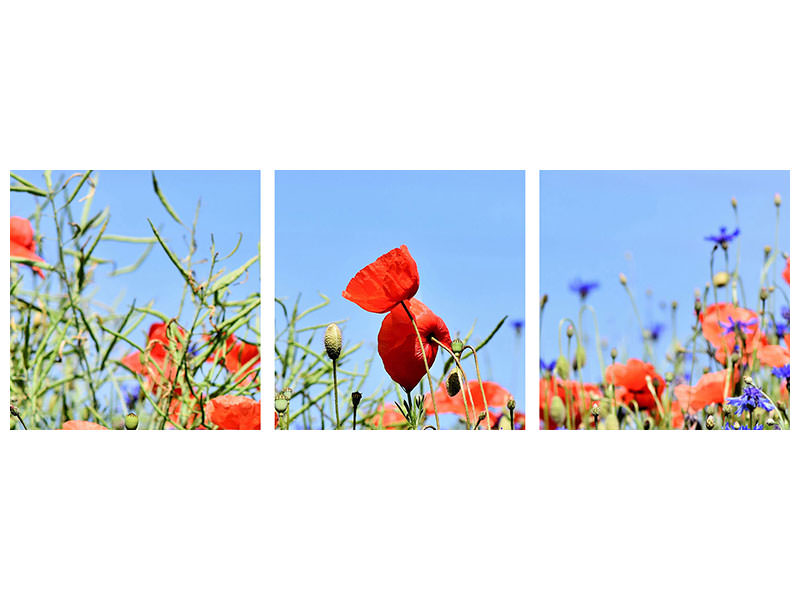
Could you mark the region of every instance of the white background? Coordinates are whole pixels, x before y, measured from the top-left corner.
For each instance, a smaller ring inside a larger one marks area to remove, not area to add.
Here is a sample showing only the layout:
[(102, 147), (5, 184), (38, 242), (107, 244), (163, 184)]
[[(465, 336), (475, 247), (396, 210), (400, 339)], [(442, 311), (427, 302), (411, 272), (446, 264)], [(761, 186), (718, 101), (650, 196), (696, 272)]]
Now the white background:
[[(418, 2), (161, 2), (26, 2), (2, 7), (2, 168), (263, 169), (263, 372), (269, 376), (273, 283), (273, 168), (374, 168), (527, 169), (527, 403), (536, 406), (538, 286), (538, 168), (669, 168), (790, 169), (798, 163), (797, 20), (789, 2)], [(769, 434), (615, 433), (398, 434), (355, 434), (254, 432), (98, 434), (8, 433), (0, 427), (3, 465), (2, 591), (10, 598), (256, 598), (507, 598), (797, 598), (798, 474), (797, 431)]]

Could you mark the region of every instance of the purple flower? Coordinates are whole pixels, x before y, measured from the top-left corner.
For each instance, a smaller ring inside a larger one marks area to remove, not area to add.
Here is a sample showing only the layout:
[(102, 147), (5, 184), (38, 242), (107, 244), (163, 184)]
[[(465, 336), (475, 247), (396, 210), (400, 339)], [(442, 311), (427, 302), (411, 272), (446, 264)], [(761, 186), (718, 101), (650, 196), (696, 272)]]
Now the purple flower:
[(664, 328), (664, 325), (660, 323), (654, 323), (648, 328), (649, 334), (650, 332), (650, 337), (653, 341), (657, 341)]
[(772, 369), (772, 374), (777, 377), (783, 379), (790, 379), (790, 364), (787, 364), (781, 367), (776, 367)]
[(524, 326), (524, 320), (520, 319), (516, 319), (518, 320), (515, 320), (510, 323), (512, 327), (514, 327), (515, 331), (517, 334), (521, 333), (522, 329)]
[(758, 321), (756, 317), (748, 321), (734, 321), (732, 317), (728, 317), (729, 325), (719, 321), (720, 326), (723, 328), (726, 335), (737, 332), (737, 328), (743, 332), (741, 333), (748, 334), (753, 333), (754, 330), (748, 329), (757, 325)]
[(591, 291), (599, 287), (599, 282), (585, 282), (579, 279), (574, 279), (569, 285), (569, 289), (574, 292), (580, 295), (581, 299), (585, 299)]
[(757, 408), (762, 408), (768, 412), (774, 410), (775, 406), (771, 402), (758, 387), (752, 386), (746, 386), (740, 397), (727, 398), (726, 402), (731, 405), (737, 408), (736, 414), (739, 415), (745, 410), (751, 413)]
[(738, 227), (730, 234), (727, 233), (727, 227), (720, 227), (720, 234), (716, 235), (706, 236), (704, 239), (708, 241), (712, 241), (716, 243), (721, 245), (726, 244), (734, 239), (739, 235), (740, 231)]
[[(726, 430), (749, 430), (749, 427), (746, 425), (742, 425), (739, 427), (732, 426), (730, 423), (726, 423), (723, 429)], [(753, 430), (764, 430), (764, 426), (761, 424), (757, 424), (753, 426)]]
[(781, 315), (782, 317), (787, 323), (788, 324), (790, 320), (790, 308), (785, 306), (781, 308)]
[(554, 369), (556, 364), (555, 360), (549, 363), (545, 362), (544, 360), (540, 358), (540, 367), (544, 370), (552, 373)]

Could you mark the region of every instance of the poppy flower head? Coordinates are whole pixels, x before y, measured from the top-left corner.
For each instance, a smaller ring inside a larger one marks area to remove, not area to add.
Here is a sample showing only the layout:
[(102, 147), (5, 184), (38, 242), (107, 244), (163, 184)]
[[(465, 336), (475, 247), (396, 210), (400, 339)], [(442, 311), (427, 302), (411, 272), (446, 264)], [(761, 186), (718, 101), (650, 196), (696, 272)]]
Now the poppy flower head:
[(616, 386), (621, 386), (621, 389), (617, 389), (617, 395), (622, 402), (628, 403), (635, 401), (641, 409), (655, 408), (656, 400), (648, 385), (648, 378), (656, 393), (660, 395), (666, 385), (664, 379), (657, 374), (653, 365), (631, 357), (626, 364), (616, 363), (609, 366), (606, 370), (606, 380)]
[(707, 306), (705, 311), (699, 314), (703, 335), (717, 350), (722, 350), (722, 354), (734, 352), (734, 348), (740, 341), (740, 335), (744, 336), (746, 341), (744, 353), (751, 354), (755, 346), (759, 345), (763, 336), (758, 327), (758, 316), (754, 311), (728, 303), (717, 303)]
[(342, 294), (344, 298), (350, 300), (369, 312), (382, 313), (390, 311), (402, 301), (411, 299), (419, 289), (419, 277), (417, 267), (406, 246), (402, 244), (400, 248), (393, 249), (359, 271), (351, 280)]
[[(148, 340), (144, 355), (138, 351), (125, 356), (121, 362), (132, 371), (146, 377), (150, 386), (166, 385), (174, 378), (176, 369), (169, 357), (170, 342), (167, 336), (167, 324), (162, 322), (151, 324), (148, 334)], [(181, 345), (180, 339), (186, 336), (185, 330), (178, 326), (178, 340), (173, 340), (180, 351)]]
[(420, 333), (424, 348), (420, 348), (416, 333), (405, 308), (401, 305), (396, 306), (384, 319), (378, 335), (378, 352), (382, 359), (385, 369), (392, 379), (409, 392), (416, 386), (425, 374), (425, 362), (422, 355), (424, 351), (428, 366), (432, 366), (437, 354), (438, 346), (432, 339), (435, 338), (447, 347), (451, 346), (450, 334), (443, 320), (432, 312), (426, 305), (414, 298), (407, 302), (408, 311), (413, 315)]
[(61, 430), (107, 430), (107, 428), (97, 423), (87, 421), (75, 420), (71, 420), (63, 423)]
[[(704, 374), (698, 381), (696, 385), (681, 384), (675, 387), (674, 394), (678, 401), (677, 406), (684, 410), (699, 411), (712, 404), (721, 404), (725, 402), (726, 379), (729, 372), (725, 370)], [(731, 378), (727, 383), (727, 391), (729, 395), (739, 378), (739, 370), (734, 370)]]
[(790, 284), (790, 257), (788, 257), (787, 256), (785, 269), (783, 270), (782, 275), (787, 284)]
[(221, 429), (236, 430), (261, 430), (261, 405), (253, 399), (241, 396), (225, 395), (211, 399), (207, 406), (209, 420)]
[[(462, 390), (452, 397), (447, 393), (446, 387), (443, 383), (435, 393), (436, 406), (438, 413), (450, 413), (465, 417), (464, 391)], [(499, 384), (488, 381), (483, 381), (483, 389), (489, 409), (502, 409), (506, 407), (510, 393)], [(477, 380), (472, 380), (467, 383), (469, 389), (466, 405), (471, 410), (469, 399), (470, 394), (475, 407), (476, 415), (470, 414), (470, 418), (474, 421), (478, 414), (484, 410), (483, 399), (480, 386)], [(429, 392), (425, 396), (425, 405), (427, 414), (434, 414), (433, 404)]]
[[(45, 262), (44, 259), (37, 255), (33, 228), (28, 220), (17, 216), (12, 216), (10, 223), (10, 256), (43, 262)], [(41, 277), (44, 278), (41, 268), (34, 266), (32, 268), (35, 273)]]

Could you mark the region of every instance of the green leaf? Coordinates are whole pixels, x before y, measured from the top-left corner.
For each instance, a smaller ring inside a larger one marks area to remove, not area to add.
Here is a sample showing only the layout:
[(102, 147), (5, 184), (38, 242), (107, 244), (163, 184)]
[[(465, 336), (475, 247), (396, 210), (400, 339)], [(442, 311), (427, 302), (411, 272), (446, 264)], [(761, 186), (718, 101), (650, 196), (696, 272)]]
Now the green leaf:
[(255, 255), (243, 265), (234, 271), (221, 278), (209, 289), (208, 294), (212, 294), (228, 286), (234, 282), (251, 266), (259, 259), (259, 255)]
[(176, 212), (167, 200), (161, 191), (156, 177), (154, 171), (151, 171), (154, 190), (165, 209), (176, 222), (182, 226), (184, 225), (179, 217)]

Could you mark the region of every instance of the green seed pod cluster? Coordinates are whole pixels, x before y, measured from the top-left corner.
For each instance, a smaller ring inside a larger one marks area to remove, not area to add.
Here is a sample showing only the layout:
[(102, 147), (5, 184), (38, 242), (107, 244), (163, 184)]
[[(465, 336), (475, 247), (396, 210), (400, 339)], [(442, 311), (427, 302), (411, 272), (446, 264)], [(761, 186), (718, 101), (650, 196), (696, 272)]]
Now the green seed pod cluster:
[(340, 356), (342, 347), (342, 336), (340, 328), (334, 323), (332, 323), (327, 326), (324, 337), (324, 344), (327, 355), (332, 360), (336, 360)]

